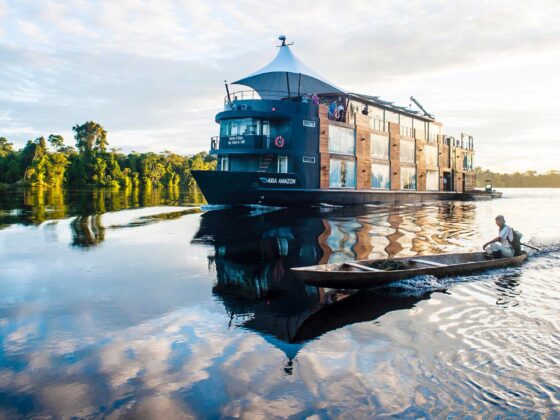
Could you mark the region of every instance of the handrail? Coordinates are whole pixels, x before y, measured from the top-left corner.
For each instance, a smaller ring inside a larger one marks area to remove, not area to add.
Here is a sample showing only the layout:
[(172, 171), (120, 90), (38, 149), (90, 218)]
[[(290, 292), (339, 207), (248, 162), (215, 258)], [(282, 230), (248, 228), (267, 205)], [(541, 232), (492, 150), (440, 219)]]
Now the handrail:
[(224, 105), (230, 102), (230, 98), (232, 102), (236, 100), (261, 100), (262, 96), (269, 97), (273, 97), (279, 99), (288, 98), (289, 96), (287, 91), (260, 91), (260, 93), (254, 90), (243, 90), (239, 91), (233, 92), (228, 95), (224, 97)]
[[(237, 100), (262, 100), (264, 95), (266, 99), (279, 100), (283, 100), (300, 101), (307, 95), (303, 94), (297, 95), (297, 92), (280, 91), (268, 90), (262, 90), (258, 92), (254, 90), (241, 90), (229, 94), (224, 97), (224, 105), (226, 108), (228, 104), (236, 101)], [(309, 99), (309, 103), (313, 102), (308, 94)]]
[[(277, 147), (274, 142), (274, 138), (270, 136), (260, 134), (262, 135), (254, 135), (254, 137), (258, 137), (262, 138), (262, 146), (255, 148), (265, 150), (278, 150), (276, 151), (282, 150), (282, 147)], [(212, 136), (211, 141), (210, 150), (220, 150), (220, 140), (223, 138), (227, 138), (232, 136), (221, 136)], [(289, 143), (291, 139), (288, 137), (284, 137), (284, 140)], [(242, 136), (244, 135), (239, 135)]]

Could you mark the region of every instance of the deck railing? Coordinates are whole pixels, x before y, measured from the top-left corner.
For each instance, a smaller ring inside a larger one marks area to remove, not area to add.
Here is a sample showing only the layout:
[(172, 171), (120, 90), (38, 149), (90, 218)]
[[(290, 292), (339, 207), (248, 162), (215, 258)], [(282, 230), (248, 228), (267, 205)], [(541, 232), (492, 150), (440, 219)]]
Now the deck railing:
[[(275, 139), (273, 137), (264, 135), (254, 135), (256, 136), (249, 136), (246, 139), (250, 142), (248, 143), (254, 142), (253, 148), (265, 150), (275, 150), (279, 151), (285, 148), (286, 144), (289, 143), (289, 138), (283, 138), (284, 143), (280, 147), (275, 143)], [(243, 135), (239, 136), (227, 136), (223, 137), (217, 136), (212, 136), (211, 139), (210, 149), (213, 151), (221, 150), (220, 144), (220, 140), (227, 139), (231, 137), (239, 137), (239, 139), (243, 139)], [(232, 150), (238, 147), (231, 147)], [(251, 137), (255, 138), (250, 141)], [(225, 148), (230, 149), (230, 147)]]
[(228, 97), (227, 94), (224, 98), (224, 107), (227, 111), (233, 109), (236, 101), (247, 100), (288, 100), (296, 102), (305, 102), (312, 103), (312, 99), (310, 95), (298, 95), (296, 91), (278, 91), (266, 90), (258, 92), (254, 90), (243, 90), (230, 93)]

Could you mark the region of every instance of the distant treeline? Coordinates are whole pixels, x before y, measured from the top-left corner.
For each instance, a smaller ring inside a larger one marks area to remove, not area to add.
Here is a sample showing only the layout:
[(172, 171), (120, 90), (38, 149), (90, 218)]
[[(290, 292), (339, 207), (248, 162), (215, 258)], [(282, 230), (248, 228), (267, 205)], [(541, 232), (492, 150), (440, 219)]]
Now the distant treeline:
[(0, 184), (12, 184), (58, 186), (100, 186), (113, 188), (139, 186), (146, 188), (165, 186), (191, 185), (194, 181), (189, 171), (198, 169), (205, 170), (213, 169), (216, 164), (215, 159), (203, 152), (192, 156), (182, 156), (167, 151), (160, 153), (140, 153), (132, 152), (126, 155), (115, 149), (108, 150), (107, 131), (97, 123), (90, 121), (73, 127), (75, 146), (66, 145), (63, 136), (52, 134), (47, 138), (41, 137), (31, 140), (20, 150), (14, 150), (13, 145), (5, 137), (0, 137)]
[(475, 169), (476, 173), (477, 187), (484, 187), (486, 180), (492, 180), (493, 186), (496, 187), (506, 187), (529, 188), (533, 187), (550, 188), (560, 188), (560, 171), (556, 170), (549, 171), (543, 174), (539, 174), (533, 170), (522, 173), (518, 172), (512, 173), (495, 173), (478, 167)]

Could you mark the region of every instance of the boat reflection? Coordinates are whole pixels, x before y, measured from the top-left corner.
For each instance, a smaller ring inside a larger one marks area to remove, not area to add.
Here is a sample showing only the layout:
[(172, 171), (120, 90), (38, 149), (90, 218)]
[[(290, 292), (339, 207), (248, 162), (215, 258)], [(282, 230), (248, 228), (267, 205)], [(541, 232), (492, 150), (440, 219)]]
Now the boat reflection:
[(391, 311), (411, 308), (418, 302), (430, 296), (398, 296), (385, 290), (352, 294), (306, 286), (290, 273), (291, 267), (388, 256), (444, 252), (442, 244), (452, 248), (454, 236), (464, 234), (474, 213), (471, 206), (465, 204), (461, 205), (459, 228), (455, 233), (450, 233), (447, 224), (458, 225), (456, 211), (445, 209), (455, 203), (439, 203), (428, 206), (387, 206), (364, 207), (258, 210), (240, 207), (206, 212), (202, 215), (199, 229), (192, 242), (213, 247), (214, 254), (209, 257), (210, 268), (217, 273), (213, 292), (224, 305), (230, 317), (230, 326), (248, 328), (257, 332), (283, 350), (290, 360), (297, 352), (299, 347), (289, 347), (286, 343), (301, 343), (351, 323), (372, 321)]

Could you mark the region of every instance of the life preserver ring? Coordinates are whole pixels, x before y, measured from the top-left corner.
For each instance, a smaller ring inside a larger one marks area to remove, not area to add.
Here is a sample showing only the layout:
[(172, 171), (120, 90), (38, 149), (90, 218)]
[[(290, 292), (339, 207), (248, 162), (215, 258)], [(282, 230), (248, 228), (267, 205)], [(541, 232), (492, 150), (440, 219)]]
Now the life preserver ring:
[(280, 148), (284, 147), (285, 143), (285, 141), (283, 137), (281, 136), (277, 136), (274, 141), (275, 146), (279, 148)]
[(339, 120), (340, 116), (340, 113), (338, 109), (335, 109), (334, 114), (333, 113), (335, 120)]

